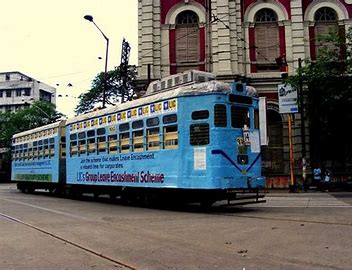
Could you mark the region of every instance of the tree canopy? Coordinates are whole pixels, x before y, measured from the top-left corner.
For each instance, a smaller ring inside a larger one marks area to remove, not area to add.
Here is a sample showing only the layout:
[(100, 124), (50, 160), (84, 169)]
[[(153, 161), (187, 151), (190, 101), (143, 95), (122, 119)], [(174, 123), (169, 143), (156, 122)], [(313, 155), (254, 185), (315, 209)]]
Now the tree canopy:
[(44, 101), (35, 101), (31, 107), (14, 112), (10, 112), (0, 113), (0, 148), (10, 148), (12, 136), (17, 133), (28, 130), (45, 125), (51, 123), (55, 122), (64, 115), (57, 112), (54, 104)]
[(352, 28), (345, 35), (341, 35), (341, 32), (331, 31), (326, 35), (320, 36), (317, 43), (321, 42), (315, 61), (305, 60), (305, 65), (299, 69), (296, 75), (289, 77), (289, 82), (295, 86), (299, 85), (300, 80), (302, 80), (304, 87), (303, 86), (304, 107), (309, 125), (310, 143), (310, 155), (313, 162), (318, 162), (330, 167), (335, 167), (335, 170), (343, 172), (352, 171), (352, 145), (351, 141), (352, 133), (346, 126), (352, 122), (352, 50)]
[[(115, 68), (115, 69), (107, 72), (106, 79), (105, 102), (108, 105), (113, 105), (117, 103), (122, 102), (125, 100), (131, 100), (134, 94), (135, 94), (134, 89), (135, 87), (134, 82), (136, 78), (137, 73), (136, 66), (130, 64), (127, 68), (127, 77), (125, 77), (120, 66)], [(92, 110), (101, 104), (103, 100), (103, 92), (105, 85), (105, 73), (101, 72), (96, 76), (91, 85), (91, 89), (84, 93), (79, 96), (80, 101), (75, 110), (75, 113), (78, 114), (84, 113)]]

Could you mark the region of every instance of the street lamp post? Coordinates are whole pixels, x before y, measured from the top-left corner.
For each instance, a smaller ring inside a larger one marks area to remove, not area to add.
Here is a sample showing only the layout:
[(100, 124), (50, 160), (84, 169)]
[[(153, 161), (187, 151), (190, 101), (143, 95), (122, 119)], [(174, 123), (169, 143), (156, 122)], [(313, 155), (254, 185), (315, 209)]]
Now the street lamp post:
[(94, 21), (93, 18), (93, 16), (89, 15), (85, 15), (84, 18), (85, 19), (93, 23), (97, 29), (98, 29), (105, 39), (106, 41), (106, 48), (105, 65), (104, 80), (103, 97), (103, 102), (102, 107), (105, 108), (106, 93), (107, 83), (107, 71), (108, 57), (109, 39), (102, 31)]

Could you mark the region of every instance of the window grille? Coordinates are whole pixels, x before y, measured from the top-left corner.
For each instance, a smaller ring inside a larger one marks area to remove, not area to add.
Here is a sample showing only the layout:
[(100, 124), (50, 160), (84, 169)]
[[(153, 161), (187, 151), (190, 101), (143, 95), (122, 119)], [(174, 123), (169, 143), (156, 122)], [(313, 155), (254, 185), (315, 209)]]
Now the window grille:
[(226, 107), (225, 105), (217, 104), (214, 107), (214, 125), (217, 127), (227, 127), (227, 118)]
[(196, 111), (192, 112), (192, 118), (193, 120), (208, 119), (209, 117), (209, 111), (207, 110), (202, 110), (200, 111)]
[(235, 128), (243, 128), (246, 124), (249, 128), (250, 126), (249, 116), (249, 112), (248, 108), (233, 106), (231, 108), (231, 119), (232, 127)]
[(163, 123), (165, 124), (176, 123), (177, 121), (177, 115), (175, 114), (171, 114), (169, 115), (165, 115), (163, 118)]
[(210, 139), (209, 136), (209, 124), (194, 124), (190, 126), (190, 144), (193, 145), (205, 145), (209, 144)]

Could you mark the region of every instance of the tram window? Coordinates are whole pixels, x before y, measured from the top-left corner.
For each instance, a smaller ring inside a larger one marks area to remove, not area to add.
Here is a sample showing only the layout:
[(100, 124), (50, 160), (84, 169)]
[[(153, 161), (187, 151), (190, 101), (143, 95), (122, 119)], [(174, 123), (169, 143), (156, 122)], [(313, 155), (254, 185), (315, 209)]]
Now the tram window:
[(243, 128), (245, 124), (246, 125), (249, 127), (250, 127), (249, 116), (249, 112), (248, 108), (233, 106), (231, 108), (231, 117), (232, 127), (235, 128)]
[(94, 153), (96, 151), (96, 147), (95, 138), (90, 138), (87, 140), (88, 148), (88, 153)]
[(143, 134), (143, 130), (137, 130), (139, 131), (134, 131), (133, 134), (132, 138), (133, 142), (132, 143), (133, 147), (133, 151), (136, 152), (142, 152), (144, 149), (144, 144), (143, 139), (144, 141)]
[(190, 126), (190, 144), (193, 145), (205, 145), (209, 144), (209, 124), (195, 124)]
[(38, 158), (42, 158), (44, 153), (43, 148), (44, 147), (40, 146), (38, 148)]
[(55, 148), (54, 144), (51, 144), (49, 148), (49, 156), (52, 157), (55, 155)]
[(214, 107), (214, 125), (217, 127), (227, 127), (227, 119), (226, 106), (221, 104), (216, 104)]
[(232, 102), (238, 103), (247, 104), (251, 105), (253, 101), (251, 97), (238, 95), (232, 94), (230, 94), (229, 97), (229, 101)]
[(173, 126), (168, 126), (164, 127), (164, 142), (163, 140), (164, 145), (164, 149), (174, 149), (178, 148), (178, 129), (176, 125), (171, 125)]
[(49, 141), (50, 144), (54, 144), (54, 140), (55, 142), (54, 138), (50, 138)]
[(105, 135), (106, 130), (104, 129), (106, 128), (101, 128), (97, 129), (97, 136), (100, 135)]
[(129, 152), (129, 132), (124, 132), (126, 133), (120, 133), (120, 151), (121, 153), (125, 153)]
[(169, 115), (165, 115), (163, 118), (163, 122), (164, 124), (168, 124), (177, 122), (177, 115), (175, 114), (171, 114)]
[(27, 151), (25, 148), (23, 151), (23, 158), (26, 159), (27, 159)]
[(155, 128), (152, 128), (147, 130), (147, 146), (148, 150), (155, 150), (160, 149), (160, 132), (159, 127)]
[(71, 134), (70, 137), (71, 142), (72, 141), (77, 139), (77, 134), (75, 133), (76, 134)]
[(87, 131), (87, 137), (94, 137), (95, 135), (95, 130), (91, 130)]
[(73, 157), (73, 155), (77, 155), (78, 152), (77, 141), (72, 141), (70, 144), (70, 153)]
[(109, 153), (117, 153), (117, 135), (109, 135), (108, 137), (108, 141)]
[(254, 127), (255, 129), (259, 129), (259, 110), (255, 109), (254, 112)]
[(121, 124), (119, 127), (119, 131), (121, 132), (129, 130), (129, 123), (123, 123), (125, 124)]
[(38, 156), (38, 151), (37, 147), (33, 147), (33, 158), (37, 158)]
[(78, 139), (80, 140), (85, 138), (86, 136), (85, 132), (81, 132), (79, 133), (78, 134)]
[(98, 153), (101, 152), (105, 152), (106, 150), (106, 137), (104, 136), (100, 137), (97, 138), (98, 142)]
[(86, 152), (86, 140), (79, 140), (79, 153), (81, 154), (85, 154)]
[(143, 128), (143, 120), (139, 120), (132, 122), (132, 129), (138, 129)]
[(192, 120), (208, 119), (209, 117), (209, 111), (207, 110), (199, 110), (201, 111), (196, 111), (192, 112)]
[(147, 127), (150, 127), (159, 125), (159, 118), (157, 117), (152, 117), (154, 118), (150, 118), (146, 120), (146, 123)]
[(49, 147), (50, 146), (46, 145), (44, 147), (44, 157), (48, 157), (49, 155)]

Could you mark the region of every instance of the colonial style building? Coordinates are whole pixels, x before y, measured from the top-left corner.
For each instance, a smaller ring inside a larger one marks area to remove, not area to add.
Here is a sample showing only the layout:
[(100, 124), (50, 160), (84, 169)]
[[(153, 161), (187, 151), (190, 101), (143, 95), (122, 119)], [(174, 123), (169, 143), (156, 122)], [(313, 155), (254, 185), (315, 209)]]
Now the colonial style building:
[[(286, 115), (279, 114), (277, 91), (278, 85), (282, 81), (281, 73), (288, 71), (289, 75), (296, 71), (299, 58), (315, 60), (319, 43), (317, 37), (333, 26), (342, 36), (352, 23), (352, 0), (346, 0), (185, 0), (139, 0), (138, 8), (139, 28), (139, 77), (140, 81), (154, 80), (189, 69), (197, 69), (215, 73), (218, 79), (230, 81), (237, 77), (245, 78), (248, 83), (256, 88), (260, 95), (267, 97), (269, 146), (264, 149), (263, 158), (263, 165), (264, 173), (268, 176), (276, 176), (276, 183), (280, 185), (278, 179), (282, 179), (285, 184), (289, 172), (287, 119)], [(295, 164), (298, 170), (302, 146), (300, 114), (295, 114), (294, 129), (294, 148)], [(309, 159), (309, 131), (305, 121), (305, 138), (307, 155)]]
[(20, 72), (14, 71), (16, 72), (0, 72), (0, 112), (12, 112), (17, 110), (23, 108), (29, 107), (32, 102), (39, 100), (44, 100), (56, 104), (56, 89), (42, 82), (36, 80)]

